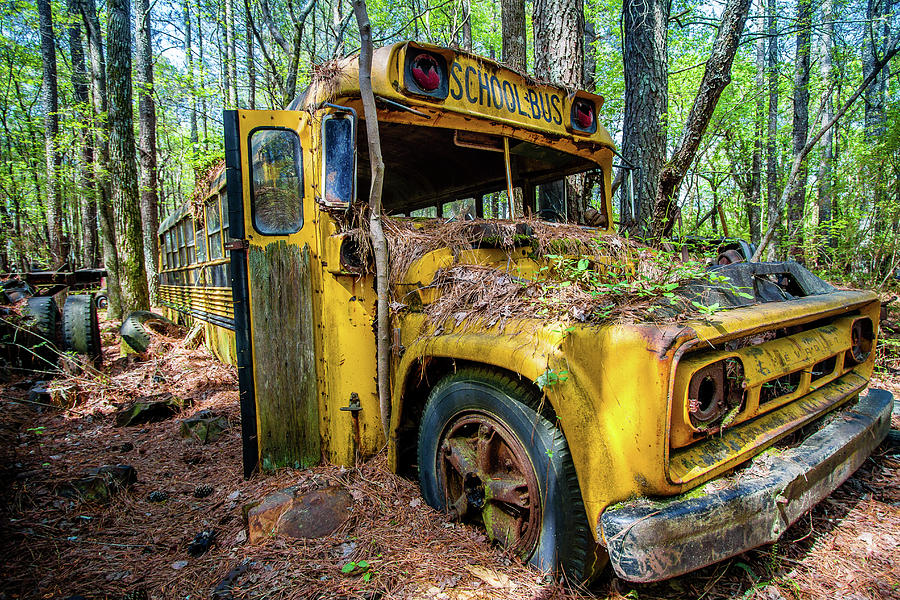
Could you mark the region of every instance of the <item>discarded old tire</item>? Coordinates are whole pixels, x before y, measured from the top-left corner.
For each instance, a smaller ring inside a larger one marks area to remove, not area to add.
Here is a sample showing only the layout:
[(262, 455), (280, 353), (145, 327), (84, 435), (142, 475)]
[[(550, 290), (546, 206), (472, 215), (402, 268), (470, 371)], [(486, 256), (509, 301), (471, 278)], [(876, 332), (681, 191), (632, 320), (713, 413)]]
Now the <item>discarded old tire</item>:
[(85, 355), (94, 360), (101, 358), (101, 343), (97, 311), (93, 296), (88, 294), (69, 295), (63, 309), (63, 330), (66, 349)]
[(99, 293), (95, 297), (95, 304), (98, 309), (103, 309), (107, 308), (108, 304), (108, 298), (106, 294)]
[(135, 351), (141, 353), (146, 351), (150, 344), (151, 338), (144, 324), (153, 321), (170, 324), (174, 324), (170, 319), (152, 312), (146, 311), (134, 311), (127, 316), (119, 330), (120, 335), (127, 345)]
[(56, 302), (52, 296), (28, 297), (26, 303), (28, 313), (33, 319), (36, 330), (47, 340), (55, 343), (57, 336), (59, 317), (59, 309)]
[(489, 538), (505, 546), (538, 568), (584, 581), (593, 575), (594, 543), (588, 525), (574, 469), (565, 437), (548, 416), (537, 413), (540, 398), (529, 386), (510, 377), (484, 369), (467, 368), (445, 378), (431, 392), (421, 420), (418, 448), (419, 481), (424, 499), (432, 507), (484, 525)]
[(720, 254), (717, 260), (717, 265), (725, 265), (739, 263), (744, 261), (744, 257), (735, 249), (728, 249)]

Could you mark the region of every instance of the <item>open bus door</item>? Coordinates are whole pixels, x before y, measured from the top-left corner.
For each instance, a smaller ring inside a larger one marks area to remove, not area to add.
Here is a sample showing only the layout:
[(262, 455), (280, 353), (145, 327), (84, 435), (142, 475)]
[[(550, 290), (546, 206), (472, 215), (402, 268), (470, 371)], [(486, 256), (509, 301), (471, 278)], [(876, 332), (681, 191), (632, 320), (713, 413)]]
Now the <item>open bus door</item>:
[(314, 199), (305, 194), (304, 156), (309, 156), (307, 113), (300, 111), (262, 111), (232, 110), (224, 112), (227, 188), (232, 241), (225, 247), (230, 250), (242, 427), (243, 462), (245, 478), (259, 467), (269, 470), (282, 466), (304, 467), (318, 463), (321, 457), (315, 346), (311, 255), (315, 255)]

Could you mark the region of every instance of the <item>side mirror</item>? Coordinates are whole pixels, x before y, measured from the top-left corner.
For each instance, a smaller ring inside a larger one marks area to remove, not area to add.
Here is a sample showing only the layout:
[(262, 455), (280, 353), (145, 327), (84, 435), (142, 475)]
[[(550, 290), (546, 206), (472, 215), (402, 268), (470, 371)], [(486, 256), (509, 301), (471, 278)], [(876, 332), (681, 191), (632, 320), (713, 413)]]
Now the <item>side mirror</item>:
[(338, 112), (323, 116), (322, 127), (322, 176), (323, 202), (326, 206), (344, 208), (348, 207), (355, 197), (356, 187), (357, 156), (356, 149), (356, 115), (351, 112)]

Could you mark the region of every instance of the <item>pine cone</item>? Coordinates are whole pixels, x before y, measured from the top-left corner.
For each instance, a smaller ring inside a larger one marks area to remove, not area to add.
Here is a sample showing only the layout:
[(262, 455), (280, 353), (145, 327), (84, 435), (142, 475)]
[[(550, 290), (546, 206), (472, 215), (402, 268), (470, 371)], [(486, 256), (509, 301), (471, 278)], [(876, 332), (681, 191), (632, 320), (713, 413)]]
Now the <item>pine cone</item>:
[(213, 493), (214, 489), (211, 485), (205, 484), (201, 484), (195, 488), (193, 493), (194, 497), (199, 499), (207, 497)]
[(154, 503), (163, 502), (168, 499), (168, 493), (164, 491), (152, 491), (148, 496), (148, 501)]

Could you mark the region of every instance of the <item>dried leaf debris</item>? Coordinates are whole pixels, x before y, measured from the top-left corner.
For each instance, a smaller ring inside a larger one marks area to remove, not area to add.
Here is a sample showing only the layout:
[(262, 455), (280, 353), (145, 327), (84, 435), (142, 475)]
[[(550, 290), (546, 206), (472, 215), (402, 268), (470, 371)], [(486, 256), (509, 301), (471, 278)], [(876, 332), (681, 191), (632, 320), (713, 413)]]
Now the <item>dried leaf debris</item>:
[[(188, 347), (177, 332), (155, 336), (150, 352), (140, 360), (119, 357), (112, 323), (104, 323), (104, 368), (89, 375), (41, 374), (77, 388), (77, 405), (71, 410), (53, 410), (24, 403), (37, 376), (6, 370), (0, 391), (0, 537), (4, 542), (0, 549), (0, 600), (19, 598), (65, 599), (78, 594), (87, 599), (141, 597), (162, 600), (181, 598), (437, 598), (444, 599), (627, 598), (656, 599), (697, 598), (805, 599), (840, 597), (872, 600), (898, 598), (900, 527), (900, 415), (895, 415), (892, 435), (850, 480), (785, 533), (781, 541), (683, 577), (653, 585), (630, 585), (606, 572), (590, 592), (557, 585), (490, 544), (477, 529), (452, 522), (423, 504), (415, 482), (388, 473), (382, 455), (351, 469), (327, 465), (301, 471), (289, 469), (245, 481), (241, 478), (239, 414), (235, 369), (219, 364), (202, 348)], [(293, 484), (306, 491), (333, 485), (345, 487), (354, 500), (346, 519), (328, 538), (296, 540), (275, 536), (260, 544), (247, 543), (242, 514), (243, 506)], [(138, 482), (112, 496), (108, 503), (91, 503), (58, 495), (60, 486), (103, 464), (129, 464), (137, 470)], [(116, 427), (114, 412), (137, 400), (162, 393), (181, 398), (187, 408), (171, 419), (129, 427)], [(224, 415), (233, 426), (209, 444), (179, 436), (180, 420), (206, 410)], [(900, 394), (900, 379), (883, 367), (893, 366), (893, 355), (887, 355), (875, 384)], [(217, 532), (209, 550), (195, 558), (188, 553), (188, 545), (203, 531)], [(198, 486), (211, 486), (212, 493), (196, 498)], [(164, 491), (165, 500), (151, 503), (149, 494)]]

